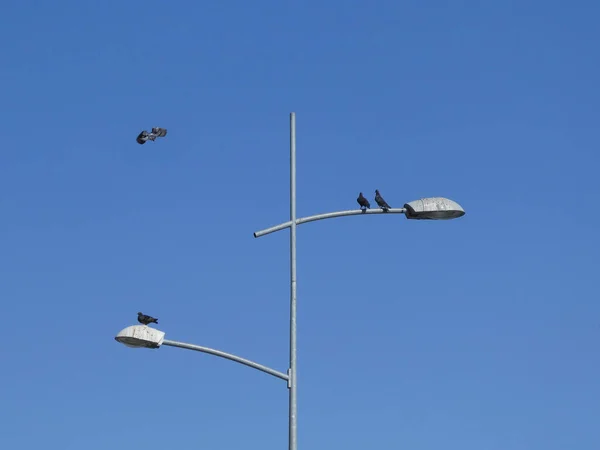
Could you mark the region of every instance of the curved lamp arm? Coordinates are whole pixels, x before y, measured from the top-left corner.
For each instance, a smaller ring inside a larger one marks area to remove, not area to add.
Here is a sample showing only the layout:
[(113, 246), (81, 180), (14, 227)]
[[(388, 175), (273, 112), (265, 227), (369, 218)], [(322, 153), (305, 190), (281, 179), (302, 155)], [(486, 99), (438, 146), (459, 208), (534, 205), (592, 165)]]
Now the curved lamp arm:
[[(296, 219), (296, 224), (298, 225), (309, 222), (340, 217), (360, 215), (389, 214), (406, 214), (406, 208), (393, 208), (386, 211), (380, 209), (366, 210), (365, 211), (359, 210), (350, 210), (333, 212), (320, 214)], [(266, 229), (254, 232), (254, 237), (256, 238), (278, 231), (291, 227), (292, 221), (289, 221)]]
[(198, 351), (220, 357), (239, 363), (243, 364), (289, 382), (288, 375), (252, 361), (222, 351), (201, 346), (174, 341), (165, 339), (162, 343), (163, 345), (182, 348), (184, 349)]

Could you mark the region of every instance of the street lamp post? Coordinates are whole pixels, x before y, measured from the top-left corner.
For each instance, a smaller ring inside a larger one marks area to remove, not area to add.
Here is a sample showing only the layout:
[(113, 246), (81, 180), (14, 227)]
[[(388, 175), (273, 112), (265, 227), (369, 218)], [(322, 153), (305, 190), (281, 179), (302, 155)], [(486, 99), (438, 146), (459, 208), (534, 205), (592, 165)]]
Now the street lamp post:
[(263, 372), (289, 382), (289, 376), (286, 374), (266, 366), (230, 353), (202, 346), (165, 339), (165, 333), (161, 331), (146, 325), (134, 325), (125, 328), (118, 333), (115, 340), (126, 346), (134, 348), (144, 348), (157, 349), (163, 345), (181, 348), (200, 352), (213, 355), (239, 363)]
[(297, 227), (296, 208), (296, 132), (295, 113), (290, 113), (290, 223), (290, 330), (290, 361), (288, 374), (289, 398), (289, 450), (297, 450), (297, 358), (297, 328), (296, 324), (297, 296), (296, 259), (296, 231)]
[(296, 244), (296, 227), (304, 223), (340, 217), (385, 214), (404, 214), (407, 219), (418, 220), (447, 220), (463, 216), (466, 212), (457, 202), (441, 197), (424, 198), (404, 204), (403, 208), (392, 208), (385, 211), (377, 209), (363, 211), (359, 209), (331, 212), (298, 218), (296, 214), (296, 131), (295, 112), (290, 114), (290, 220), (288, 221), (253, 233), (255, 239), (290, 227), (290, 333), (289, 366), (287, 374), (238, 356), (211, 348), (164, 339), (165, 333), (147, 326), (135, 325), (124, 329), (114, 338), (119, 342), (129, 347), (148, 348), (158, 348), (162, 345), (177, 347), (201, 352), (224, 358), (264, 372), (287, 382), (289, 393), (289, 450), (297, 450), (297, 325), (296, 321), (297, 311)]
[(296, 226), (308, 222), (346, 216), (369, 214), (394, 214), (403, 213), (409, 219), (432, 220), (445, 220), (460, 217), (465, 214), (463, 208), (454, 201), (439, 197), (418, 200), (405, 204), (403, 208), (389, 209), (385, 211), (378, 209), (364, 211), (360, 210), (351, 210), (334, 212), (315, 215), (298, 219), (296, 215), (296, 125), (295, 114), (293, 111), (290, 115), (290, 221), (253, 233), (256, 238), (290, 227), (290, 233), (290, 363), (288, 372), (289, 400), (289, 450), (297, 450), (297, 321), (297, 288), (296, 265)]

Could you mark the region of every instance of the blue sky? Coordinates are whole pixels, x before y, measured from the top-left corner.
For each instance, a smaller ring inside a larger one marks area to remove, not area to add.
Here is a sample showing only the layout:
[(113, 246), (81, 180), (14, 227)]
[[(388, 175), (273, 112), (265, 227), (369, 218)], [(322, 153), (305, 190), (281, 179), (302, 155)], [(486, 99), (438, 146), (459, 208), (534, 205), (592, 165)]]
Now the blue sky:
[[(62, 1), (6, 3), (0, 20), (2, 138), (0, 142), (0, 306), (3, 343), (0, 353), (0, 447), (14, 449), (85, 449), (127, 448), (144, 441), (143, 449), (279, 449), (287, 447), (287, 390), (284, 382), (228, 361), (178, 349), (132, 350), (113, 341), (114, 334), (135, 321), (138, 310), (156, 316), (166, 337), (229, 351), (283, 371), (287, 370), (289, 292), (288, 231), (255, 239), (251, 233), (286, 220), (289, 214), (289, 112), (296, 111), (298, 139), (298, 216), (355, 208), (359, 190), (371, 197), (377, 187), (393, 207), (426, 196), (445, 196), (462, 204), (468, 215), (450, 222), (407, 221), (401, 216), (352, 217), (301, 225), (298, 230), (299, 449), (409, 448), (413, 450), (596, 450), (599, 444), (600, 396), (598, 273), (598, 156), (600, 4), (591, 1), (419, 2), (415, 1), (259, 2)], [(155, 125), (168, 128), (168, 137), (139, 147), (135, 135)]]

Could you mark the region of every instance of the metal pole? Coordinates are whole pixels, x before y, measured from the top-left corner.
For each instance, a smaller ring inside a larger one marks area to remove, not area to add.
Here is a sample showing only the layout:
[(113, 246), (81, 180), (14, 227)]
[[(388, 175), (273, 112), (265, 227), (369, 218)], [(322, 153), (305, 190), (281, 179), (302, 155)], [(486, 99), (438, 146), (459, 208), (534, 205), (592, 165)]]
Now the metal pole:
[(290, 232), (290, 366), (288, 374), (289, 398), (289, 450), (297, 450), (297, 382), (296, 371), (297, 367), (296, 318), (297, 289), (296, 268), (296, 230), (297, 226), (296, 221), (296, 139), (295, 112), (290, 113), (290, 219), (291, 223)]
[[(321, 220), (347, 216), (358, 216), (384, 214), (406, 214), (406, 208), (393, 208), (386, 211), (377, 209), (362, 211), (359, 209), (333, 212), (298, 218), (296, 220), (296, 224), (299, 225), (310, 222)], [(292, 222), (290, 221), (265, 229), (253, 233), (255, 238), (256, 238), (291, 227)]]
[(263, 365), (230, 353), (228, 353), (218, 350), (202, 346), (164, 339), (162, 345), (176, 347), (200, 352), (216, 356), (236, 362), (261, 371), (289, 382), (289, 377), (285, 374)]

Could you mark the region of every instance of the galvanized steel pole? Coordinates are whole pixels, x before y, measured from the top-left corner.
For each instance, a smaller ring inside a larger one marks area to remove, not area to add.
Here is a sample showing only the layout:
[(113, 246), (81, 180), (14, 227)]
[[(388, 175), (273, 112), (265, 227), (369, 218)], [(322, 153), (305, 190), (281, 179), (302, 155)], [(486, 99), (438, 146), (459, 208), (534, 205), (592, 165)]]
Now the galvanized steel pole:
[(289, 450), (297, 450), (297, 369), (296, 314), (297, 292), (296, 265), (296, 230), (297, 226), (296, 219), (296, 135), (295, 112), (290, 113), (290, 219), (291, 223), (290, 230), (290, 364), (288, 374), (289, 398)]
[[(393, 208), (385, 211), (380, 209), (366, 210), (362, 210), (358, 209), (332, 212), (319, 214), (311, 216), (296, 218), (296, 224), (299, 225), (306, 223), (315, 221), (335, 218), (339, 217), (352, 216), (375, 215), (380, 214), (406, 214), (406, 208)], [(269, 228), (254, 232), (254, 237), (256, 238), (282, 230), (291, 227), (292, 221), (288, 221)]]
[(162, 345), (182, 348), (188, 350), (192, 350), (216, 356), (236, 362), (258, 370), (289, 382), (289, 377), (285, 374), (261, 364), (255, 362), (238, 356), (233, 354), (202, 346), (164, 339)]

